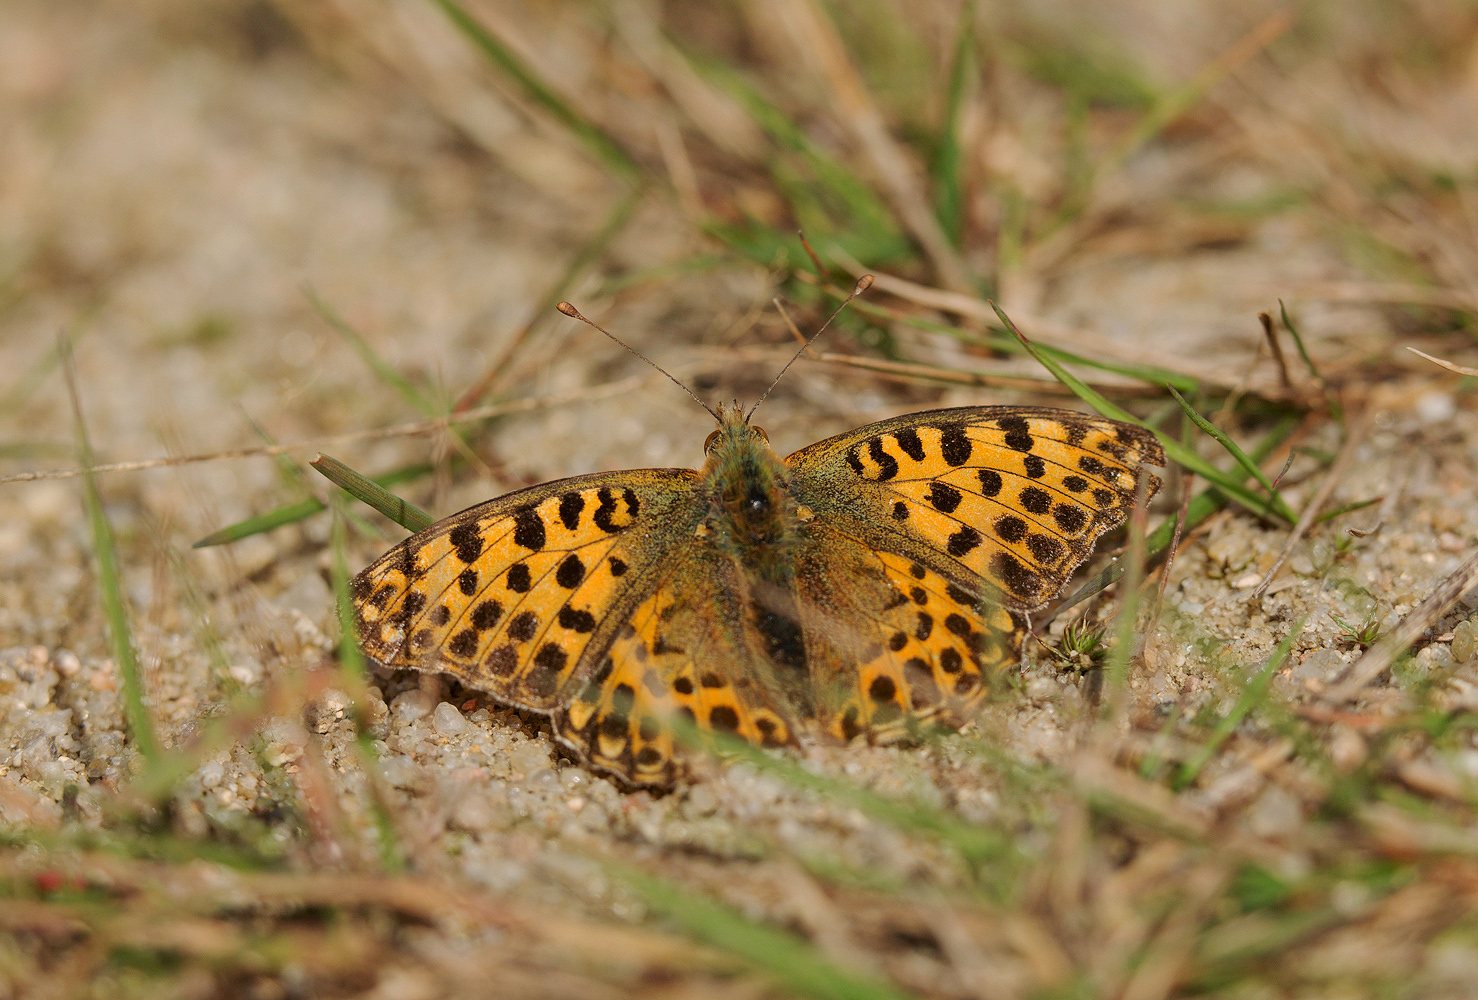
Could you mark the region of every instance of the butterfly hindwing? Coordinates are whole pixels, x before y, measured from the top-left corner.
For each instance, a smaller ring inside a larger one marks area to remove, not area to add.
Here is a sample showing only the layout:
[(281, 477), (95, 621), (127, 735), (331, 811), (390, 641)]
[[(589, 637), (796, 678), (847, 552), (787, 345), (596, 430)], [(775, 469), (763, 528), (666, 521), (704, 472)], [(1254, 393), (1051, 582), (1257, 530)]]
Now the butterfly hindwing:
[(387, 667), (444, 671), (514, 707), (550, 712), (565, 700), (564, 690), (589, 663), (591, 653), (610, 643), (622, 609), (638, 604), (653, 568), (673, 542), (670, 507), (690, 489), (695, 474), (686, 470), (641, 470), (574, 478), (519, 491), (456, 514), (412, 536), (358, 574), (351, 586), (360, 644), (370, 657)]
[(761, 747), (795, 743), (792, 727), (767, 689), (762, 673), (766, 669), (755, 631), (748, 626), (742, 596), (747, 589), (732, 565), (715, 559), (698, 544), (674, 547), (659, 583), (625, 619), (594, 673), (554, 721), (558, 738), (598, 770), (618, 776), (633, 786), (670, 786), (674, 773), (675, 719), (697, 730), (731, 734)]

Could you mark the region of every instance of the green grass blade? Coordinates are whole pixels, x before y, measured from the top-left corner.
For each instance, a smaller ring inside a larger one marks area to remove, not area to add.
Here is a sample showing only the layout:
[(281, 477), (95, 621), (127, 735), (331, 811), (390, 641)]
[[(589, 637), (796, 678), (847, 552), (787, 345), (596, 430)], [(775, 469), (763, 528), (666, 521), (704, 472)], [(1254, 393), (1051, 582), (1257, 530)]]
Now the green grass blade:
[[(218, 530), (193, 543), (193, 548), (202, 548), (225, 544), (306, 519), (326, 509), (325, 504), (316, 498), (310, 497), (263, 514), (252, 517)], [(422, 463), (409, 466), (375, 477), (371, 477), (371, 481), (381, 487), (390, 487), (428, 475), (433, 471), (432, 466)]]
[(1354, 502), (1343, 505), (1330, 510), (1320, 515), (1315, 519), (1314, 524), (1322, 524), (1344, 515), (1379, 503), (1384, 500), (1383, 496)]
[(368, 717), (365, 710), (368, 672), (365, 656), (357, 644), (354, 609), (350, 589), (350, 577), (347, 564), (345, 517), (336, 504), (330, 533), (331, 577), (339, 626), (339, 669), (345, 680), (346, 690), (352, 694), (356, 732), (356, 751), (367, 776), (371, 800), (371, 812), (376, 831), (382, 869), (391, 872), (403, 871), (405, 865), (405, 856), (387, 805), (380, 792), (374, 771), (378, 757), (368, 726)]
[(310, 465), (350, 495), (378, 511), (413, 533), (420, 531), (434, 523), (434, 518), (414, 505), (384, 489), (373, 481), (329, 456), (320, 454)]
[[(1056, 607), (1054, 615), (1078, 604), (1111, 585), (1123, 576), (1126, 567), (1121, 559), (1117, 559)], [(1224, 505), (1227, 498), (1215, 487), (1210, 487), (1197, 494), (1188, 504), (1183, 530), (1188, 531)], [(1252, 451), (1253, 461), (1261, 461), (1291, 435), (1300, 422), (1298, 417), (1291, 415), (1271, 430)], [(1174, 531), (1174, 519), (1163, 521), (1146, 539), (1147, 558), (1154, 558), (1171, 544)]]
[(905, 1000), (909, 995), (881, 980), (842, 968), (827, 960), (817, 949), (786, 931), (749, 920), (731, 908), (669, 881), (629, 867), (607, 864), (606, 870), (642, 899), (644, 903), (693, 938), (735, 956), (761, 970), (788, 991), (819, 1000)]
[(1204, 478), (1227, 496), (1261, 517), (1273, 520), (1284, 520), (1283, 516), (1266, 500), (1244, 487), (1231, 475), (1217, 468), (1194, 451), (1159, 433), (1088, 386), (1028, 340), (995, 302), (991, 301), (991, 305), (1003, 323), (1026, 348), (1029, 353), (1065, 385), (1102, 415), (1144, 427), (1157, 435), (1167, 454), (1180, 465)]
[(1238, 463), (1248, 473), (1268, 492), (1270, 501), (1280, 515), (1290, 521), (1294, 521), (1298, 518), (1282, 498), (1274, 484), (1251, 458), (1227, 435), (1194, 409), (1172, 386), (1166, 385), (1170, 392), (1185, 413), (1196, 426), (1216, 440)]
[[(986, 332), (977, 332), (933, 320), (881, 304), (858, 299), (848, 308), (866, 316), (884, 319), (901, 325), (948, 336), (965, 343), (984, 346), (1015, 355), (1031, 355), (1006, 328), (989, 327)], [(1171, 385), (1183, 393), (1200, 392), (1200, 382), (1194, 377), (1154, 366), (1120, 362), (1110, 362), (1083, 356), (1055, 346), (1036, 344), (1037, 349), (1064, 363), (1125, 376), (1154, 387), (1158, 393), (1165, 385)], [(838, 297), (845, 297), (845, 290), (833, 290)]]
[(960, 137), (965, 108), (974, 74), (975, 38), (974, 34), (977, 0), (967, 0), (962, 6), (946, 90), (944, 121), (930, 169), (933, 182), (935, 212), (942, 228), (955, 247), (961, 247), (963, 232), (964, 199), (963, 188), (965, 160)]
[(489, 60), (517, 83), (528, 98), (576, 135), (608, 167), (631, 183), (641, 175), (641, 167), (609, 134), (595, 125), (547, 86), (529, 66), (508, 46), (455, 0), (434, 0), (452, 22)]
[(1281, 319), (1293, 340), (1299, 355), (1311, 376), (1321, 386), (1326, 384), (1325, 380), (1312, 359), (1302, 338), (1296, 326), (1289, 315), (1284, 302), (1280, 298), (1279, 302)]
[(351, 326), (337, 311), (310, 288), (306, 288), (305, 292), (313, 308), (354, 350), (376, 375), (416, 409), (427, 416), (437, 415), (435, 405), (431, 399), (379, 355), (360, 333)]
[(121, 701), (129, 734), (148, 767), (154, 767), (161, 757), (160, 746), (145, 701), (144, 682), (131, 632), (114, 535), (106, 515), (93, 468), (96, 463), (80, 401), (70, 341), (63, 335), (58, 345), (59, 355), (73, 410), (80, 465), (83, 469), (85, 505), (91, 530), (100, 598), (108, 626), (108, 641), (122, 684)]
[[(682, 52), (697, 73), (733, 99), (782, 151), (769, 162), (771, 177), (824, 260), (828, 244), (841, 243), (851, 255), (869, 261), (871, 266), (911, 257), (914, 249), (884, 199), (861, 177), (812, 141), (804, 129), (764, 96), (745, 76), (722, 62)], [(789, 265), (801, 267), (808, 258), (793, 233), (770, 232), (766, 226), (760, 234), (744, 228), (710, 223), (709, 232), (751, 258), (773, 265), (777, 246), (785, 248)]]
[(1248, 714), (1265, 698), (1273, 676), (1282, 667), (1303, 627), (1305, 619), (1301, 618), (1294, 622), (1285, 638), (1278, 643), (1263, 669), (1249, 681), (1231, 710), (1220, 720), (1209, 738), (1186, 762), (1177, 774), (1174, 787), (1178, 790), (1189, 786), (1221, 746)]
[(670, 721), (677, 739), (686, 746), (715, 749), (726, 756), (741, 759), (757, 770), (771, 774), (793, 787), (819, 793), (829, 801), (845, 803), (872, 819), (906, 833), (929, 836), (954, 848), (965, 859), (974, 864), (1009, 862), (1017, 856), (1016, 849), (1008, 837), (996, 830), (967, 822), (952, 812), (923, 803), (890, 797), (841, 779), (808, 771), (789, 757), (773, 756), (744, 741), (726, 734), (700, 731), (695, 725), (675, 716)]

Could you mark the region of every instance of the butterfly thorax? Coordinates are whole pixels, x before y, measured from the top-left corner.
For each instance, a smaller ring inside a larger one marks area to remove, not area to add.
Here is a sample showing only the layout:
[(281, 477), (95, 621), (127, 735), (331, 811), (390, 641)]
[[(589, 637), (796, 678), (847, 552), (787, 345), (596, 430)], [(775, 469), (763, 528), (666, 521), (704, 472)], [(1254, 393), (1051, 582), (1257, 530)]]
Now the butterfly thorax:
[(713, 545), (761, 577), (777, 582), (789, 574), (789, 549), (798, 519), (798, 509), (789, 492), (786, 467), (772, 449), (763, 430), (747, 424), (740, 409), (720, 409), (720, 425), (711, 438), (698, 489), (708, 498), (709, 509), (701, 530), (709, 536)]

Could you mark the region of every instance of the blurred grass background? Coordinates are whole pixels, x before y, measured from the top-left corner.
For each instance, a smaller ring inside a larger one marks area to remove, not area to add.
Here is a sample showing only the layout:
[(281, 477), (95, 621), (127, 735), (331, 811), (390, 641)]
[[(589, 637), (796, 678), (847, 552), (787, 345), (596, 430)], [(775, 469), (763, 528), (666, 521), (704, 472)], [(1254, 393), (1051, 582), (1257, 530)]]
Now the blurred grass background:
[[(1327, 697), (1473, 547), (1472, 383), (1398, 349), (1407, 344), (1471, 366), (1478, 279), (1478, 11), (1471, 3), (1013, 3), (949, 0), (506, 3), (495, 0), (161, 0), (98, 4), (12, 0), (0, 9), (0, 875), (0, 996), (1468, 997), (1478, 976), (1478, 785), (1472, 605), (1447, 600), (1379, 684)], [(755, 754), (666, 798), (624, 795), (552, 756), (537, 724), (412, 679), (371, 676), (334, 637), (335, 589), (400, 532), (327, 489), (305, 463), (322, 448), (438, 516), (526, 483), (595, 469), (695, 463), (706, 424), (678, 391), (552, 309), (566, 297), (712, 399), (751, 398), (864, 270), (879, 278), (766, 404), (763, 421), (781, 453), (862, 421), (932, 404), (1081, 401), (1155, 426), (1180, 464), (1149, 521), (1108, 545), (1078, 603), (1042, 620), (1022, 677), (974, 730), (903, 750), (821, 748), (803, 762)], [(500, 753), (455, 756), (480, 732)], [(160, 456), (159, 468), (105, 471)]]

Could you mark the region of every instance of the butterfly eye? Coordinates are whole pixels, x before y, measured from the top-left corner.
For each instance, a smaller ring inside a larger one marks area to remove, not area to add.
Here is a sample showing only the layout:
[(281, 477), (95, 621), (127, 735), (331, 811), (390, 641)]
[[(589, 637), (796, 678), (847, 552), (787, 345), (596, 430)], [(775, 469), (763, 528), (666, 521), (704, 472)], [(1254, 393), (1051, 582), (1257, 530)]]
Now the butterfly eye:
[(769, 442), (769, 438), (767, 432), (761, 427), (755, 426), (751, 429), (758, 437), (768, 444)]
[(709, 434), (704, 443), (703, 448), (705, 455), (709, 452), (721, 433), (718, 429)]

